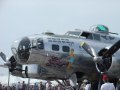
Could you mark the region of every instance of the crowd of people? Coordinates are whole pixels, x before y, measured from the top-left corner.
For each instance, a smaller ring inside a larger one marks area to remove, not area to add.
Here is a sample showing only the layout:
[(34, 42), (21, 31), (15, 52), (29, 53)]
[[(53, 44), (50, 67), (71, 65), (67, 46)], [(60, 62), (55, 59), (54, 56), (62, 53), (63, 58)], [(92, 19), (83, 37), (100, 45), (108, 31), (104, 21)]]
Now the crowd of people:
[[(120, 78), (118, 81), (116, 87), (113, 83), (109, 82), (109, 79), (107, 75), (105, 75), (107, 74), (103, 75), (102, 80), (103, 80), (103, 84), (100, 86), (101, 87), (97, 89), (101, 90), (120, 90)], [(90, 81), (89, 81), (86, 79), (82, 81), (84, 82), (82, 83), (79, 90), (93, 90), (91, 89), (91, 85)]]
[[(41, 82), (37, 83), (39, 82), (32, 84), (28, 84), (30, 85), (26, 84), (23, 80), (22, 84), (21, 82), (19, 82), (16, 84), (10, 85), (12, 86), (2, 85), (0, 81), (0, 90), (65, 90), (60, 84), (56, 85), (54, 85), (50, 82), (46, 82), (46, 83)], [(66, 86), (71, 84), (67, 81)], [(72, 89), (68, 89), (72, 87), (67, 87), (66, 90), (70, 90)]]
[[(64, 82), (65, 86), (64, 88), (61, 84), (54, 85), (50, 82), (43, 83), (43, 82), (36, 83), (32, 84), (27, 85), (29, 84), (26, 84), (23, 80), (22, 84), (21, 82), (19, 82), (16, 84), (14, 84), (10, 86), (2, 85), (0, 81), (0, 90), (76, 90), (70, 85), (70, 81), (68, 80), (67, 80)], [(109, 82), (109, 79), (107, 75), (103, 75), (102, 79), (104, 83), (101, 85), (100, 90), (120, 90), (120, 78), (119, 80), (116, 86), (116, 88), (114, 84)], [(88, 79), (84, 79), (81, 85), (80, 86), (79, 90), (92, 90), (91, 87), (91, 83)]]
[(51, 84), (52, 83), (48, 83), (44, 84), (41, 82), (37, 83), (39, 82), (32, 84), (26, 84), (23, 80), (22, 84), (21, 82), (19, 82), (16, 84), (14, 84), (9, 86), (5, 85), (2, 85), (0, 81), (0, 90), (54, 90)]

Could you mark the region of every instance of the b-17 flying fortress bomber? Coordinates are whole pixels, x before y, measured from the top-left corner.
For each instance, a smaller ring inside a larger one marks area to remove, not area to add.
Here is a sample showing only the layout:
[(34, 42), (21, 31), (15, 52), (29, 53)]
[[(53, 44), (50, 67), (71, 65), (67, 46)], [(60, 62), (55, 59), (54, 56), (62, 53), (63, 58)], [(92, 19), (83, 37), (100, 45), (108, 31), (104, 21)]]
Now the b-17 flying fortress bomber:
[(9, 60), (6, 60), (6, 55), (2, 52), (1, 51), (0, 55), (5, 62), (4, 66), (8, 67), (11, 74), (15, 76), (26, 78), (32, 78), (46, 80), (55, 80), (61, 83), (57, 80), (62, 80), (71, 79), (73, 82), (75, 86), (77, 84), (76, 83), (81, 81), (84, 77), (87, 77), (90, 81), (95, 82), (99, 82), (99, 79), (103, 73), (105, 73), (110, 77), (111, 81), (116, 82), (120, 77), (120, 49), (119, 51), (120, 45), (120, 38), (118, 37), (113, 36), (112, 34), (118, 34), (116, 33), (109, 32), (109, 28), (104, 25), (96, 25), (91, 27), (90, 31), (86, 31), (78, 29), (71, 31), (69, 31), (63, 35), (59, 35), (49, 32), (44, 33), (36, 35), (28, 36), (22, 38), (13, 42), (11, 49), (13, 54)]

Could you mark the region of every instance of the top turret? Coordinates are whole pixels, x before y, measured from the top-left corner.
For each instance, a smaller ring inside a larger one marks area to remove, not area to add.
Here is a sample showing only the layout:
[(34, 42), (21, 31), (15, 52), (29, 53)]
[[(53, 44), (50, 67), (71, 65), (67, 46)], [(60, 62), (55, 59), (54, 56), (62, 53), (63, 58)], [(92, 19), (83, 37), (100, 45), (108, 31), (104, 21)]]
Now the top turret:
[(107, 26), (103, 25), (95, 25), (91, 27), (90, 30), (94, 32), (100, 33), (109, 34), (109, 30)]

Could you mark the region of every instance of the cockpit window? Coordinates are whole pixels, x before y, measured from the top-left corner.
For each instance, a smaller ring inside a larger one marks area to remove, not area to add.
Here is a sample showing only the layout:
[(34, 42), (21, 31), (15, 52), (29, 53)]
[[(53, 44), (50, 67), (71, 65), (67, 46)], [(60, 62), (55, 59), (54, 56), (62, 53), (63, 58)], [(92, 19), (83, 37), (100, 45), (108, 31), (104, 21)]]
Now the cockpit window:
[(93, 39), (92, 33), (84, 32), (81, 34), (81, 37), (88, 39)]
[(108, 38), (106, 36), (102, 36), (101, 34), (101, 39), (108, 40)]
[(79, 37), (79, 36), (81, 32), (79, 31), (80, 32), (76, 31), (69, 31), (64, 35), (72, 36)]
[(104, 42), (109, 42), (109, 39), (107, 35), (101, 35), (101, 41)]
[(110, 41), (111, 40), (114, 40), (115, 38), (116, 37), (109, 36)]
[(94, 40), (100, 41), (100, 35), (98, 34), (93, 34)]
[(37, 40), (32, 40), (32, 44), (31, 48), (37, 48)]
[(32, 43), (32, 48), (39, 49), (44, 49), (44, 44), (42, 39), (40, 38), (33, 40)]
[(40, 37), (38, 40), (37, 38), (37, 45), (38, 49), (44, 49), (44, 46), (43, 41)]

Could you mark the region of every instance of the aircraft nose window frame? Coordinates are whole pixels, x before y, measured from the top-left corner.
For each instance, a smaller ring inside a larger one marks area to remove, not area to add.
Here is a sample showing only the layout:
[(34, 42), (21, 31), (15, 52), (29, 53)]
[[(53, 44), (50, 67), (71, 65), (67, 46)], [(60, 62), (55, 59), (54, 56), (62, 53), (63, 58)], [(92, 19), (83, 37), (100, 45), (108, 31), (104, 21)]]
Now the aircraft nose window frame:
[(14, 47), (11, 48), (11, 49), (15, 59), (17, 60), (17, 49)]
[(28, 60), (30, 53), (30, 51), (29, 53), (31, 43), (29, 38), (28, 37), (24, 37), (20, 42), (18, 46), (18, 55), (20, 59), (23, 59)]

